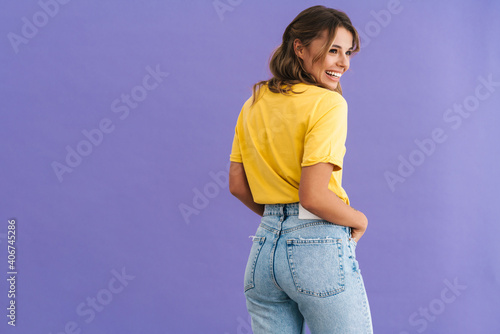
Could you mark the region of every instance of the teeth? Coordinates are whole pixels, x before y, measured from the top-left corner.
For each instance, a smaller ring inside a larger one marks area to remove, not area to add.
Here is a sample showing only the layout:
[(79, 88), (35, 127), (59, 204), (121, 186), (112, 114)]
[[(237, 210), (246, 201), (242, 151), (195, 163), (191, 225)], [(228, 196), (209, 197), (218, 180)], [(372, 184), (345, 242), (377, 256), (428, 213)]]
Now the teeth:
[(326, 71), (326, 73), (332, 76), (334, 76), (339, 78), (343, 75), (341, 73), (330, 71)]

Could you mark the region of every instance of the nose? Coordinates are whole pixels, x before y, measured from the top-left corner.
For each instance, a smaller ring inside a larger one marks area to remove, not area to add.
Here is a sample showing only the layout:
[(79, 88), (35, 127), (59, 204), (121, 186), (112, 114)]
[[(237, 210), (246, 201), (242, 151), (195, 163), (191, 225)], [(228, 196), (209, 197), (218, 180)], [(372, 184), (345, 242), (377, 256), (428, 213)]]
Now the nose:
[(349, 58), (348, 56), (344, 54), (340, 54), (338, 59), (337, 60), (337, 66), (341, 67), (345, 72), (349, 67)]

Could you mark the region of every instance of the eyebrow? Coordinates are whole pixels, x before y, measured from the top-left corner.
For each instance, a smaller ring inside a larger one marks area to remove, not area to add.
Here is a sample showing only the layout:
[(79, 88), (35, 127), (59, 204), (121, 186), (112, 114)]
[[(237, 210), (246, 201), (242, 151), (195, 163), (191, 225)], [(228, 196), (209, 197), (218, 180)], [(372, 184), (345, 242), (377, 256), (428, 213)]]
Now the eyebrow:
[[(342, 47), (338, 45), (333, 45), (330, 47), (336, 47), (342, 49)], [(351, 47), (347, 50), (351, 50), (354, 48), (352, 47)]]

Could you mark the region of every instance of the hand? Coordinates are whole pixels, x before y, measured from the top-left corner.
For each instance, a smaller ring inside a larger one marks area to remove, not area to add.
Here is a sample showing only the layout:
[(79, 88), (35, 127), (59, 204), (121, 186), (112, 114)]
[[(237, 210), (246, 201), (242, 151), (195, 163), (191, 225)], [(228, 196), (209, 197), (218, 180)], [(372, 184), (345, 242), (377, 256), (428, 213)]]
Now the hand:
[(351, 227), (351, 238), (355, 240), (357, 244), (358, 243), (360, 238), (362, 237), (366, 230), (368, 223), (367, 217), (362, 213), (363, 212), (358, 211), (361, 217), (360, 218), (360, 222), (359, 227)]
[(359, 229), (351, 228), (351, 238), (353, 239), (358, 243), (360, 238), (362, 237), (366, 230), (367, 229)]

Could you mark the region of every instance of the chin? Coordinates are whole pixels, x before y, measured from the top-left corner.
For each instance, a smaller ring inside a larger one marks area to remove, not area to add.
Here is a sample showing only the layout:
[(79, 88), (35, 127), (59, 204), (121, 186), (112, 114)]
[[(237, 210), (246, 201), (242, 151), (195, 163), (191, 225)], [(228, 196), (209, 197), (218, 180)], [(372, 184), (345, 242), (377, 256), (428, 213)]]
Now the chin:
[(331, 80), (327, 80), (329, 81), (324, 81), (321, 83), (327, 87), (331, 90), (335, 90), (337, 88), (338, 84), (338, 83), (331, 82)]
[(328, 88), (333, 91), (337, 88), (338, 84), (332, 85), (330, 84), (326, 86), (328, 87)]

